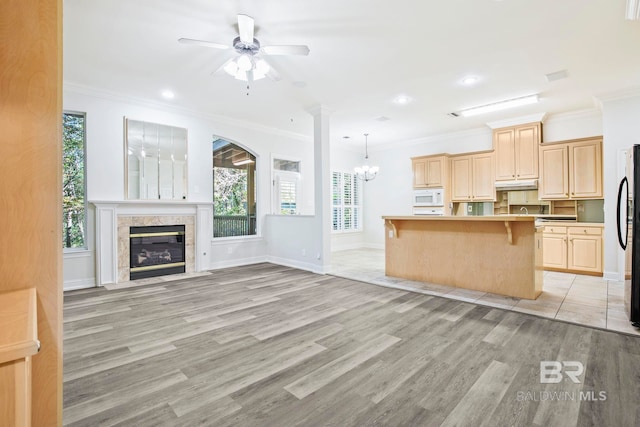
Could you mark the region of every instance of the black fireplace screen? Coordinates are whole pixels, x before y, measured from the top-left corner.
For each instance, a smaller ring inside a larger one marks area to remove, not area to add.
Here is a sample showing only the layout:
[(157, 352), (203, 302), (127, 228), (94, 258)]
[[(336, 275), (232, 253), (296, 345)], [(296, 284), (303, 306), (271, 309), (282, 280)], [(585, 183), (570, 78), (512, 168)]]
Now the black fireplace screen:
[(185, 225), (167, 225), (161, 226), (130, 227), (130, 280), (185, 272)]

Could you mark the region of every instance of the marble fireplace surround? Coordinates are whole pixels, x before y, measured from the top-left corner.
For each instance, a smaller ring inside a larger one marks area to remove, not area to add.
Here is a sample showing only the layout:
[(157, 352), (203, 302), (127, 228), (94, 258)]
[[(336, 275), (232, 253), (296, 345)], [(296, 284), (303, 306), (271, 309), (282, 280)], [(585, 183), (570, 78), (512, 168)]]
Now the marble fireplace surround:
[(185, 273), (191, 273), (195, 271), (195, 247), (194, 230), (195, 216), (186, 216), (171, 215), (161, 216), (157, 215), (153, 216), (146, 215), (142, 216), (128, 216), (120, 215), (117, 217), (118, 225), (117, 244), (118, 264), (118, 283), (125, 282), (130, 280), (130, 227), (168, 225), (185, 225)]
[(185, 243), (186, 273), (208, 270), (207, 255), (211, 240), (212, 220), (213, 207), (211, 203), (196, 203), (181, 201), (92, 201), (96, 208), (96, 278), (99, 285), (122, 283), (129, 281), (129, 227), (134, 226), (157, 225), (185, 225)]

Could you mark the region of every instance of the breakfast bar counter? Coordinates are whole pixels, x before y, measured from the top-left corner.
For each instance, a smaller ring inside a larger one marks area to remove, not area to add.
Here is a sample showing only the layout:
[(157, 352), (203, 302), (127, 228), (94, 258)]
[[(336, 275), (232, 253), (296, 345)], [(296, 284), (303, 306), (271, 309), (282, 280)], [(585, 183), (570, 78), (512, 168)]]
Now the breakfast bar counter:
[(534, 300), (542, 291), (543, 274), (542, 257), (542, 231), (536, 228), (535, 217), (527, 215), (499, 215), (495, 216), (385, 216), (385, 273), (389, 276), (452, 286), (479, 291)]

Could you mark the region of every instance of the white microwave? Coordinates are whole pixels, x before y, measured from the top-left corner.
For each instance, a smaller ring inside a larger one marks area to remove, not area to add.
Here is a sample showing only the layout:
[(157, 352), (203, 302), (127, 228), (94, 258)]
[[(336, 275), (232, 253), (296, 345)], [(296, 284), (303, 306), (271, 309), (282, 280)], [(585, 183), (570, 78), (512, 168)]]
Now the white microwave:
[(413, 206), (417, 207), (444, 206), (444, 189), (424, 189), (422, 190), (414, 190), (413, 195)]

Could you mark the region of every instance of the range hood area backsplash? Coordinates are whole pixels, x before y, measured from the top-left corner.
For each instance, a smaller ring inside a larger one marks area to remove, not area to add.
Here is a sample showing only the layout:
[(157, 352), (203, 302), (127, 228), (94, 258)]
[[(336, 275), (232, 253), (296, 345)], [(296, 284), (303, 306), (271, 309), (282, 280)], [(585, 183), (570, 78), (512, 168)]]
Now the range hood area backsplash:
[(536, 190), (538, 187), (538, 180), (534, 179), (530, 180), (504, 181), (495, 181), (495, 187), (497, 191), (532, 190)]

